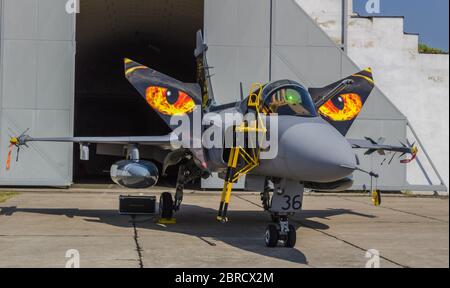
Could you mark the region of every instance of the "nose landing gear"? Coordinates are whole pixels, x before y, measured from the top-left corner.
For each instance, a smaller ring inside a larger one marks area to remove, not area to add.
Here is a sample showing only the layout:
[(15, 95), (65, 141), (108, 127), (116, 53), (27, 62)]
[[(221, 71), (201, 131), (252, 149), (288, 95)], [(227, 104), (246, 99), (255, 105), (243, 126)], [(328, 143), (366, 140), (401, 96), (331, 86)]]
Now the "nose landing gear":
[(266, 228), (265, 239), (266, 246), (273, 248), (278, 246), (279, 242), (283, 243), (284, 247), (291, 248), (295, 247), (297, 238), (296, 229), (293, 225), (290, 225), (288, 217), (294, 215), (302, 211), (303, 202), (304, 186), (303, 184), (285, 179), (275, 179), (271, 181), (274, 185), (274, 191), (271, 198), (269, 192), (268, 184), (262, 194), (263, 205), (265, 210), (270, 213), (273, 224), (271, 224)]
[(296, 243), (296, 230), (293, 225), (289, 225), (287, 217), (281, 217), (279, 223), (276, 225), (271, 223), (266, 229), (265, 238), (265, 242), (267, 247), (272, 248), (277, 247), (280, 241), (283, 242), (284, 247), (291, 248), (295, 247)]

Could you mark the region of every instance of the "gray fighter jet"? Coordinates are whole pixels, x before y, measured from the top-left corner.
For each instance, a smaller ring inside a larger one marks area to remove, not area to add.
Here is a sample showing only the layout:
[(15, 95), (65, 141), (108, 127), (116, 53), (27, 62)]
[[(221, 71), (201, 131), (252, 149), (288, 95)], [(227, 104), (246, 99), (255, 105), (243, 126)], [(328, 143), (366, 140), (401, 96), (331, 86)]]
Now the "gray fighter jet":
[[(368, 138), (359, 140), (346, 139), (346, 135), (361, 110), (374, 87), (371, 69), (366, 69), (323, 88), (307, 88), (294, 81), (282, 80), (262, 85), (254, 85), (249, 96), (236, 103), (221, 106), (216, 104), (206, 54), (208, 46), (203, 41), (202, 33), (198, 32), (196, 53), (198, 83), (193, 84), (183, 83), (129, 59), (125, 59), (125, 76), (147, 102), (175, 132), (163, 137), (122, 137), (34, 138), (25, 133), (11, 140), (7, 168), (11, 166), (11, 155), (15, 147), (19, 150), (30, 142), (62, 142), (79, 143), (81, 160), (89, 160), (89, 144), (96, 144), (108, 152), (108, 147), (122, 146), (124, 160), (111, 165), (111, 178), (116, 184), (129, 188), (148, 188), (157, 184), (158, 178), (169, 166), (179, 166), (175, 195), (164, 193), (160, 196), (159, 207), (160, 218), (169, 219), (181, 208), (184, 185), (196, 179), (209, 177), (213, 173), (217, 173), (225, 181), (217, 221), (228, 222), (227, 213), (233, 186), (242, 176), (246, 176), (246, 188), (260, 192), (264, 209), (269, 212), (274, 223), (267, 227), (265, 239), (267, 247), (274, 247), (281, 242), (287, 247), (295, 247), (296, 233), (294, 226), (289, 225), (288, 218), (302, 210), (304, 189), (309, 189), (317, 191), (345, 191), (353, 185), (352, 174), (357, 170), (365, 172), (374, 177), (379, 177), (374, 172), (360, 170), (354, 149), (366, 149), (368, 154), (390, 151), (404, 155), (411, 154), (413, 159), (401, 160), (405, 163), (412, 161), (417, 153), (417, 148), (404, 145), (400, 147), (389, 146)], [(229, 146), (206, 148), (192, 144), (201, 140), (209, 127), (201, 125), (213, 112), (222, 120), (221, 132), (225, 135), (231, 135), (232, 140)], [(275, 148), (263, 145), (275, 126), (269, 125), (263, 119), (276, 118), (277, 127)], [(254, 121), (231, 122), (226, 120), (226, 114), (254, 115)], [(183, 116), (191, 120), (188, 128), (179, 130), (171, 119), (178, 116)], [(162, 163), (163, 171), (159, 171), (154, 163), (143, 159), (148, 151), (158, 151), (150, 158)], [(275, 156), (265, 159), (260, 155), (274, 148), (278, 151)], [(173, 145), (184, 133), (189, 130), (178, 148)], [(379, 193), (375, 193), (374, 203), (379, 204), (381, 200)], [(200, 115), (200, 121), (195, 119), (195, 114)], [(196, 129), (201, 133), (192, 133)], [(240, 138), (243, 144), (238, 145)]]

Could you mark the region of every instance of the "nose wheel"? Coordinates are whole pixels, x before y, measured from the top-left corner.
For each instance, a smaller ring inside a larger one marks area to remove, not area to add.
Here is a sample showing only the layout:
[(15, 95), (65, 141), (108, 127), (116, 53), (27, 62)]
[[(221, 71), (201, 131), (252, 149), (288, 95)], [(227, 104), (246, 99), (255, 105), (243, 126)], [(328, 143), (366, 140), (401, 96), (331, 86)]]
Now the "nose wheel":
[(284, 247), (291, 248), (295, 247), (297, 238), (296, 235), (296, 230), (294, 226), (288, 224), (288, 219), (284, 217), (280, 220), (278, 225), (272, 224), (268, 225), (266, 229), (265, 238), (265, 242), (267, 247), (272, 248), (277, 247), (280, 241), (283, 242)]
[(287, 233), (286, 238), (284, 244), (285, 242), (285, 247), (290, 248), (294, 248), (296, 244), (296, 237), (297, 237), (295, 228), (293, 225), (289, 225), (289, 230)]
[(265, 242), (267, 247), (272, 248), (276, 247), (278, 245), (279, 237), (279, 233), (278, 229), (276, 225), (270, 224), (266, 229), (265, 238)]

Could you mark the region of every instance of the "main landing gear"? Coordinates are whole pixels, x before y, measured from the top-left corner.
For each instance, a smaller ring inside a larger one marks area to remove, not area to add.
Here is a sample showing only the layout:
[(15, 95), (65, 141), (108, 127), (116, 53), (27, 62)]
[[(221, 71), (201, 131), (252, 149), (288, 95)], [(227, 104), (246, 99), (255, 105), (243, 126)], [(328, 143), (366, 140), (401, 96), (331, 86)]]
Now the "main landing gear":
[(190, 171), (186, 169), (186, 165), (181, 165), (179, 168), (176, 187), (175, 199), (173, 199), (172, 194), (168, 192), (161, 193), (159, 204), (159, 224), (175, 224), (177, 219), (173, 218), (174, 212), (179, 211), (182, 203), (183, 197), (184, 186), (187, 178), (189, 178)]
[(192, 162), (188, 162), (183, 164), (179, 167), (177, 180), (176, 187), (176, 192), (173, 198), (171, 193), (167, 192), (161, 194), (159, 204), (159, 224), (175, 224), (177, 220), (173, 217), (174, 213), (179, 211), (183, 200), (184, 190), (185, 185), (190, 182), (198, 178), (203, 176), (203, 171), (196, 169), (194, 164)]
[(174, 209), (174, 202), (172, 196), (172, 194), (168, 192), (165, 192), (161, 194), (159, 201), (159, 218), (162, 219), (168, 220), (173, 219)]

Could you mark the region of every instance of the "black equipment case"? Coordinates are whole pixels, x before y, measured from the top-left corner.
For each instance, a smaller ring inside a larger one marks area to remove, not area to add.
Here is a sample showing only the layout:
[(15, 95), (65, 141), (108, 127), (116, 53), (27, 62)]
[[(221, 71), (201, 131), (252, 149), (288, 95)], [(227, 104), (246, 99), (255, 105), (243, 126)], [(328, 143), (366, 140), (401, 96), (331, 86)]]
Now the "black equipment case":
[(156, 214), (156, 196), (120, 196), (119, 214), (124, 215), (152, 215)]

